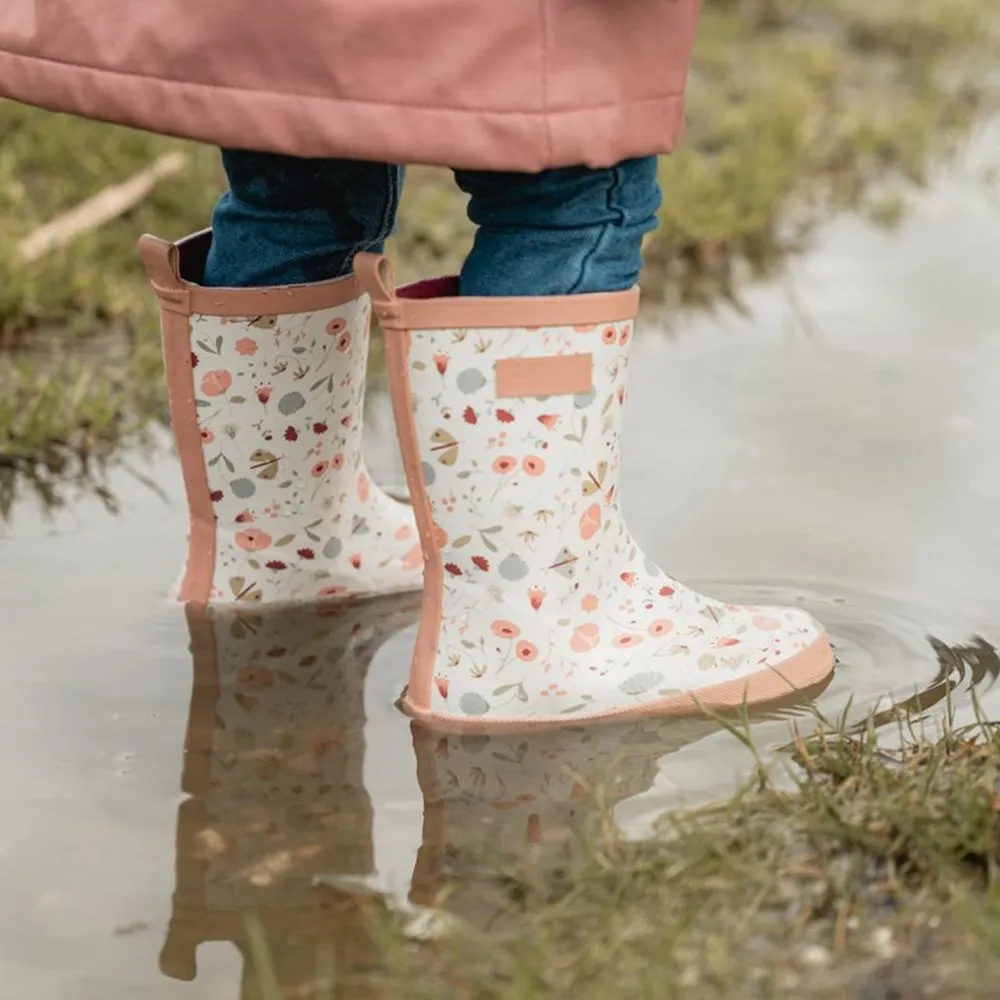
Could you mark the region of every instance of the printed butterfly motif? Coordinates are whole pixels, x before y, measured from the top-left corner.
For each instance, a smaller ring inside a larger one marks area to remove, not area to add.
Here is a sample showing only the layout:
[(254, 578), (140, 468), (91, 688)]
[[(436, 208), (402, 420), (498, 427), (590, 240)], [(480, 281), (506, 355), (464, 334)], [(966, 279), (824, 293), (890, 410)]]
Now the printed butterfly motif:
[(260, 603), (263, 599), (263, 594), (260, 588), (253, 582), (247, 584), (246, 579), (240, 576), (230, 578), (230, 587), (236, 601), (245, 601), (255, 603)]
[(257, 471), (257, 477), (260, 479), (269, 480), (274, 479), (277, 475), (280, 458), (272, 453), (264, 449), (257, 449), (252, 452), (250, 457), (252, 470)]
[(563, 547), (558, 554), (555, 561), (548, 568), (571, 580), (575, 575), (577, 562), (579, 557), (573, 553), (568, 548)]
[(431, 434), (431, 452), (437, 453), (438, 462), (447, 466), (452, 466), (457, 462), (459, 447), (459, 443), (453, 436), (440, 427)]
[(584, 496), (591, 496), (604, 488), (604, 480), (608, 470), (608, 462), (603, 460), (597, 464), (596, 471), (589, 471), (584, 478), (582, 486)]

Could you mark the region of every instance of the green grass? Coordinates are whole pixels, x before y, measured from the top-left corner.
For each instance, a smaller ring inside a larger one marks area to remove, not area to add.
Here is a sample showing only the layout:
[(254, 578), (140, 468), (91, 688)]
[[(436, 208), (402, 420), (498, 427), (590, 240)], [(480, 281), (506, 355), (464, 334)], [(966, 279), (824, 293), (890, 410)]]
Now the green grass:
[[(269, 930), (249, 916), (246, 927), (247, 980), (263, 1000), (285, 998), (374, 997), (398, 1000), (538, 1000), (567, 997), (585, 1000), (752, 1000), (759, 997), (816, 1000), (979, 1000), (995, 997), (1000, 960), (1000, 729), (984, 720), (958, 729), (947, 712), (933, 725), (923, 712), (941, 693), (935, 691), (857, 728), (816, 718), (807, 735), (794, 735), (779, 766), (759, 767), (740, 793), (724, 804), (667, 818), (656, 841), (639, 843), (623, 841), (608, 818), (605, 789), (595, 786), (573, 812), (574, 860), (539, 870), (529, 853), (501, 867), (485, 860), (472, 813), (441, 831), (447, 846), (438, 856), (444, 874), (436, 905), (452, 914), (450, 932), (420, 943), (404, 932), (407, 922), (371, 895), (330, 892), (315, 908), (311, 926), (272, 918)], [(947, 651), (975, 673), (985, 647), (975, 644)], [(734, 738), (746, 740), (745, 731), (730, 725)], [(475, 799), (475, 789), (462, 789), (463, 800)]]
[[(787, 254), (801, 247), (815, 223), (842, 208), (856, 209), (891, 224), (903, 213), (908, 191), (924, 182), (929, 168), (954, 152), (975, 116), (990, 105), (996, 52), (991, 0), (708, 0), (692, 74), (687, 135), (679, 152), (661, 162), (664, 197), (660, 231), (648, 242), (645, 287), (652, 296), (705, 306), (739, 295), (737, 262), (748, 262), (751, 275), (772, 274)], [(135, 239), (146, 230), (172, 239), (205, 225), (223, 181), (214, 151), (123, 129), (52, 115), (8, 103), (0, 104), (0, 213), (5, 233), (0, 258), (0, 464), (40, 474), (83, 456), (106, 456), (143, 423), (163, 418), (155, 309), (134, 250)], [(472, 238), (462, 199), (445, 171), (418, 169), (411, 173), (394, 248), (404, 279), (455, 267)], [(29, 267), (21, 266), (14, 251), (20, 237), (109, 184), (125, 179), (174, 147), (190, 151), (190, 167), (183, 177), (162, 183), (138, 209)]]

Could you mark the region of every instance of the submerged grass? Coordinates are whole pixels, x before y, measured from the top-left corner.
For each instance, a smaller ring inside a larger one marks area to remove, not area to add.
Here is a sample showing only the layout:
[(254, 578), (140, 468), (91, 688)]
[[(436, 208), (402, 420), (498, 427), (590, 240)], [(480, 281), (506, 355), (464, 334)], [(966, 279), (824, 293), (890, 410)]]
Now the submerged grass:
[[(633, 1000), (784, 998), (811, 1000), (952, 1000), (994, 997), (1000, 965), (1000, 886), (1000, 732), (987, 722), (963, 729), (948, 727), (935, 739), (912, 735), (896, 753), (880, 748), (873, 726), (854, 734), (827, 726), (790, 748), (796, 774), (791, 787), (760, 771), (740, 794), (724, 805), (673, 819), (657, 843), (629, 844), (607, 834), (595, 840), (586, 861), (570, 871), (502, 879), (503, 901), (488, 923), (473, 918), (436, 943), (413, 944), (381, 914), (367, 914), (381, 954), (378, 968), (354, 973), (348, 956), (337, 977), (325, 976), (322, 995), (299, 980), (261, 989), (262, 1000), (329, 995), (331, 981), (339, 984), (338, 997), (392, 997), (407, 1000), (530, 1000), (553, 997)], [(248, 956), (262, 986), (270, 978), (269, 944), (258, 941)], [(467, 869), (461, 846), (462, 829), (450, 833), (448, 862)]]
[[(677, 154), (661, 161), (664, 196), (660, 230), (647, 245), (646, 289), (654, 294), (705, 305), (735, 295), (742, 274), (765, 275), (801, 243), (812, 225), (835, 208), (858, 208), (886, 222), (899, 218), (908, 189), (923, 182), (936, 160), (952, 152), (992, 93), (991, 0), (708, 0), (692, 74), (687, 137)], [(214, 151), (140, 133), (39, 112), (9, 103), (0, 104), (0, 212), (5, 236), (0, 255), (0, 463), (38, 471), (54, 458), (111, 450), (133, 428), (163, 415), (155, 313), (133, 246), (144, 230), (172, 239), (205, 225), (223, 181)], [(417, 169), (410, 176), (394, 247), (404, 278), (455, 267), (472, 238), (462, 199), (445, 171)], [(109, 184), (126, 179), (172, 148), (186, 150), (191, 162), (184, 176), (163, 183), (135, 210), (29, 267), (19, 263), (15, 245), (25, 234)]]

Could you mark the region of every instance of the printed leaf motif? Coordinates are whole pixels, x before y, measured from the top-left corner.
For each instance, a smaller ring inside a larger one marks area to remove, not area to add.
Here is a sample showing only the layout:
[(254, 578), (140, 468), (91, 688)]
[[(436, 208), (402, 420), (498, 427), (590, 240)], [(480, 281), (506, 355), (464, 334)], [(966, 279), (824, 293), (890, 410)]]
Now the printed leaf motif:
[(241, 404), (246, 402), (246, 397), (238, 395), (234, 395), (229, 397), (229, 402), (233, 404)]
[(472, 540), (471, 536), (466, 535), (456, 538), (452, 543), (452, 548), (461, 548), (469, 544)]
[(275, 547), (283, 547), (288, 545), (293, 542), (295, 538), (295, 534), (286, 534), (273, 543)]

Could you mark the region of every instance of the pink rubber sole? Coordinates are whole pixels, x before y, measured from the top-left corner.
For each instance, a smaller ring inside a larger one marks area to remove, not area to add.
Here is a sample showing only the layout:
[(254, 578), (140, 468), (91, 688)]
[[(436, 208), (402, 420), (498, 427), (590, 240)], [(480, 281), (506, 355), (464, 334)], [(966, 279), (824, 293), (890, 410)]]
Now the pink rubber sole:
[(641, 717), (678, 717), (702, 715), (707, 712), (724, 713), (744, 707), (753, 708), (787, 700), (804, 700), (821, 690), (832, 674), (835, 658), (827, 636), (822, 632), (809, 646), (777, 666), (743, 678), (707, 687), (694, 692), (684, 692), (633, 707), (620, 708), (603, 713), (551, 716), (515, 717), (508, 716), (478, 717), (438, 714), (415, 708), (404, 694), (402, 710), (421, 725), (444, 733), (477, 733), (512, 732), (610, 722), (622, 722)]

